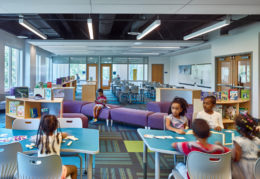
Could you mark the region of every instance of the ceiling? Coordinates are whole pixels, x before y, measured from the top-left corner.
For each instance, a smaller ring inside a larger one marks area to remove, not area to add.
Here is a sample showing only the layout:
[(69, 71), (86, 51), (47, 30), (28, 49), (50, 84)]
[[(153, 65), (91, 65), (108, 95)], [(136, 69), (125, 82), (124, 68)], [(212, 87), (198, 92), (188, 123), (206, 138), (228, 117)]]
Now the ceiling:
[(85, 14), (91, 13), (98, 14), (102, 13), (108, 14), (112, 13), (113, 14), (260, 14), (260, 0), (130, 0), (132, 1), (126, 0), (46, 0), (42, 1), (36, 0), (1, 0), (0, 9), (0, 13), (4, 13), (15, 14), (20, 13), (53, 14), (57, 13), (66, 14), (77, 14), (81, 13)]
[(86, 55), (98, 55), (103, 56), (107, 55), (124, 56), (151, 56), (166, 55), (181, 49), (198, 45), (204, 42), (202, 41), (143, 41), (127, 40), (129, 41), (116, 40), (112, 41), (106, 40), (98, 40), (94, 41), (86, 40), (44, 40), (27, 40), (31, 44), (37, 46), (52, 53), (56, 55), (73, 55), (77, 56)]

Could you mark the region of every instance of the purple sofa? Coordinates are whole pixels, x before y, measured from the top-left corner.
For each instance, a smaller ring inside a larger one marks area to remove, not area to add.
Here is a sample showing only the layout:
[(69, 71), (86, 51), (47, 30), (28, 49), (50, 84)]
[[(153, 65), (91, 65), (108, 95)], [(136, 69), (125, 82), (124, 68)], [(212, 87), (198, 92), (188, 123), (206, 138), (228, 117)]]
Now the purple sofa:
[[(147, 109), (155, 113), (149, 116), (148, 117), (148, 127), (153, 128), (159, 129), (163, 129), (164, 127), (164, 115), (168, 115), (168, 111), (171, 103), (169, 102), (149, 102), (147, 105)], [(190, 104), (185, 115), (187, 117), (188, 121), (188, 126), (191, 127), (193, 112), (193, 105)]]
[(153, 112), (141, 110), (132, 109), (128, 108), (116, 108), (111, 110), (111, 122), (113, 121), (124, 122), (130, 124), (138, 125), (141, 126), (145, 127), (148, 126), (148, 116), (152, 114), (153, 114)]
[(63, 118), (81, 118), (83, 124), (83, 128), (88, 128), (88, 119), (85, 115), (81, 113), (82, 106), (87, 104), (90, 102), (82, 101), (64, 101), (63, 104)]

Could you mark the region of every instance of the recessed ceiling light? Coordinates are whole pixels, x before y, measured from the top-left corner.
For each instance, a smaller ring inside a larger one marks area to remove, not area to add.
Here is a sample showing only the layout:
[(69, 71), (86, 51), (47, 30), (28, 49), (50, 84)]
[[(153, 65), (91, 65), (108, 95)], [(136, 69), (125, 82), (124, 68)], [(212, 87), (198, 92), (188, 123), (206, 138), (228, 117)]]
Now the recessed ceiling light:
[(139, 32), (128, 32), (128, 35), (139, 35), (141, 33)]
[(17, 38), (23, 39), (27, 39), (29, 37), (25, 36), (19, 35), (21, 36), (17, 36)]

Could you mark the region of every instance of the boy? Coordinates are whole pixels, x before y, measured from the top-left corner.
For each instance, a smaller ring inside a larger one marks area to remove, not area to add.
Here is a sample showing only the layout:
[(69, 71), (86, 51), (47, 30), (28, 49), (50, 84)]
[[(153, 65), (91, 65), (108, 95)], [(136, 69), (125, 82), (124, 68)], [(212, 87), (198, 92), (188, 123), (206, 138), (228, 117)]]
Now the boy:
[(93, 122), (97, 122), (97, 119), (100, 111), (104, 106), (105, 108), (105, 105), (107, 101), (106, 95), (105, 97), (103, 94), (103, 89), (99, 88), (101, 89), (98, 89), (98, 96), (96, 101), (95, 99), (95, 103), (96, 103), (93, 110), (93, 114), (94, 118)]
[[(210, 128), (208, 124), (205, 120), (201, 119), (195, 119), (192, 125), (193, 129), (193, 135), (196, 137), (197, 141), (187, 142), (182, 142), (172, 143), (172, 147), (178, 151), (186, 155), (193, 151), (197, 151), (206, 153), (215, 154), (221, 154), (230, 151), (228, 148), (221, 145), (209, 144), (207, 141), (207, 140), (210, 135)], [(187, 169), (183, 170), (179, 170), (180, 174), (183, 176), (187, 175), (187, 173), (183, 172)]]
[(197, 118), (199, 118), (203, 119), (207, 121), (211, 129), (213, 129), (217, 131), (220, 131), (224, 128), (222, 120), (222, 115), (219, 113), (213, 110), (216, 104), (216, 98), (213, 96), (206, 96), (203, 101), (203, 105), (204, 111), (200, 111), (197, 115)]

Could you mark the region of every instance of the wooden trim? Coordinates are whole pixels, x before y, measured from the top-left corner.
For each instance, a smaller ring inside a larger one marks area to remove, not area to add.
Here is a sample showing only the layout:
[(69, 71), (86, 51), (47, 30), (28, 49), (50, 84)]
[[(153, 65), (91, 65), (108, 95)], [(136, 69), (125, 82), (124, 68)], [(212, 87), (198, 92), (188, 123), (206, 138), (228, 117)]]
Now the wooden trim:
[[(112, 64), (101, 64), (101, 68), (100, 66), (101, 70), (101, 78), (100, 76), (101, 81), (101, 88), (104, 89), (110, 89), (110, 82), (111, 84), (112, 78)], [(110, 72), (109, 83), (108, 81), (109, 86), (104, 87), (102, 84), (103, 84), (103, 67), (105, 67), (106, 66), (110, 68)]]

